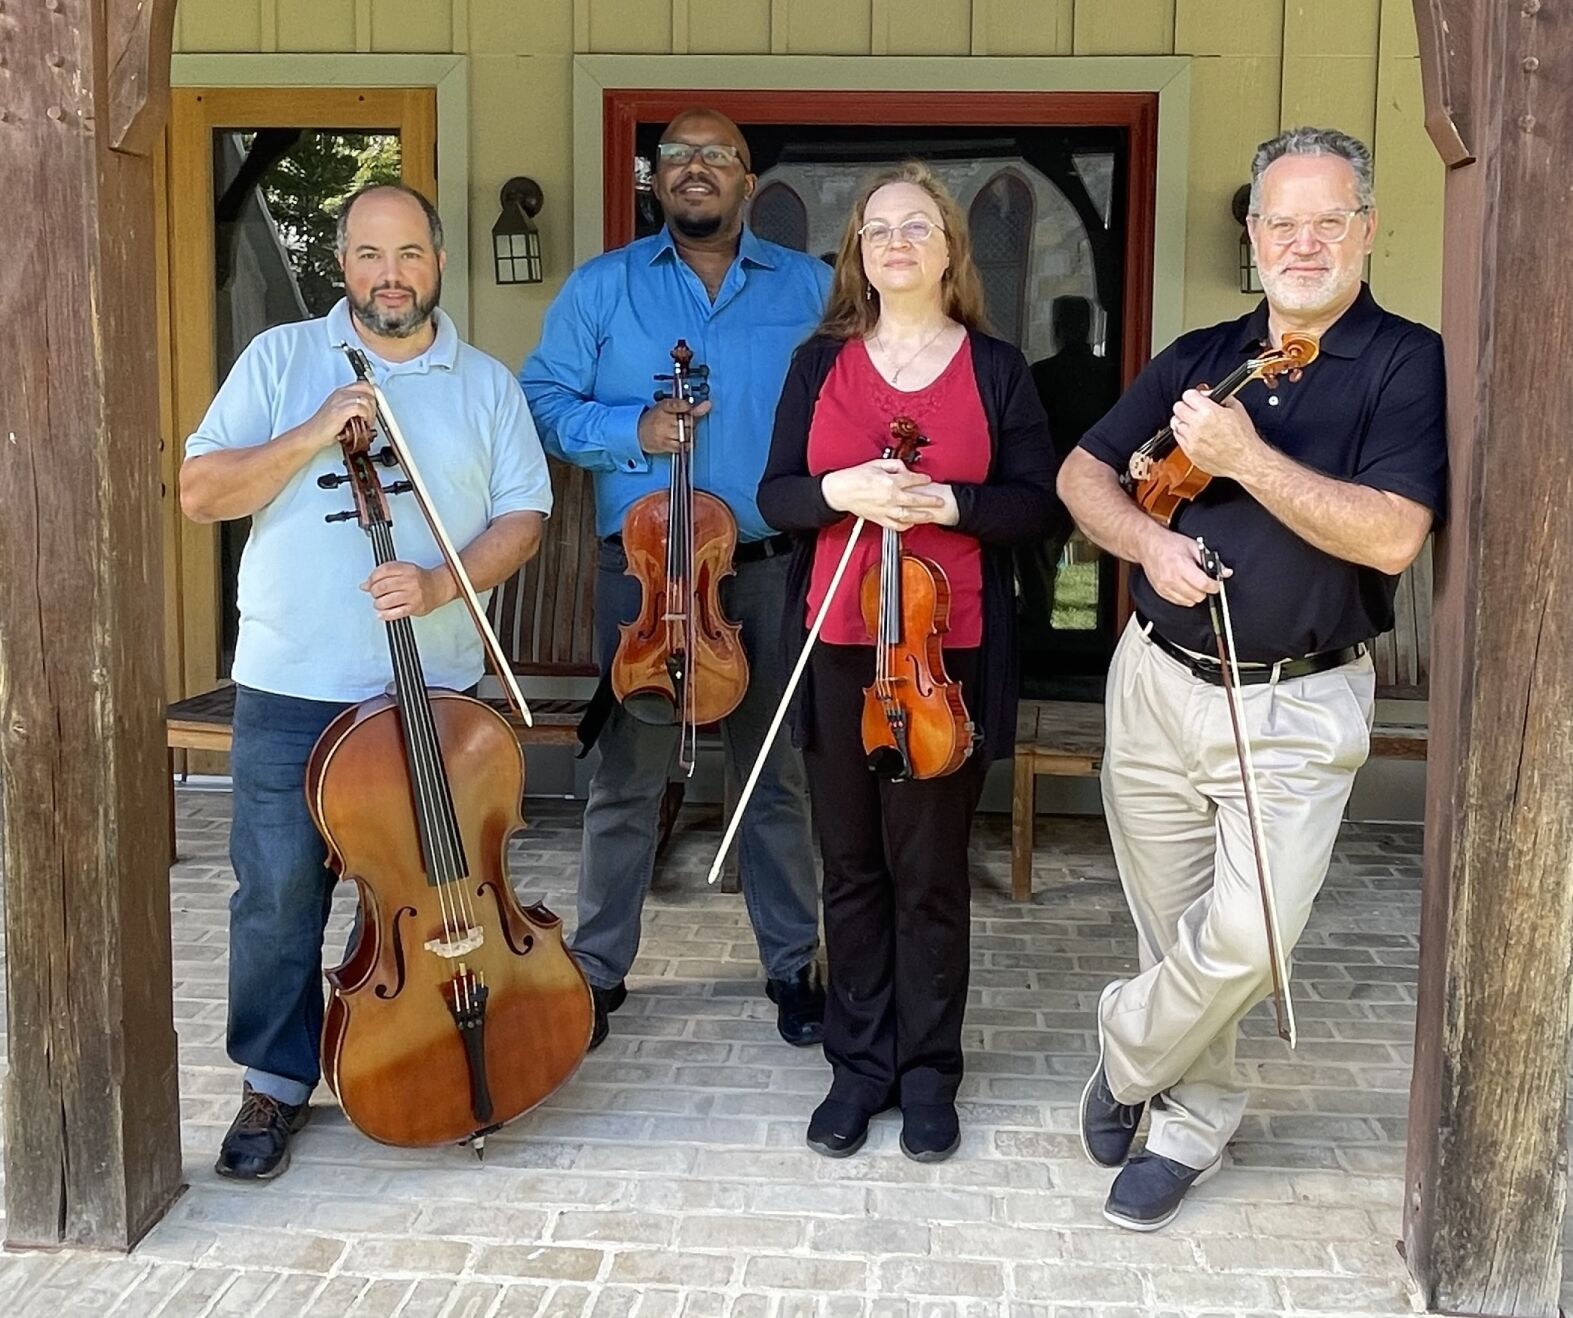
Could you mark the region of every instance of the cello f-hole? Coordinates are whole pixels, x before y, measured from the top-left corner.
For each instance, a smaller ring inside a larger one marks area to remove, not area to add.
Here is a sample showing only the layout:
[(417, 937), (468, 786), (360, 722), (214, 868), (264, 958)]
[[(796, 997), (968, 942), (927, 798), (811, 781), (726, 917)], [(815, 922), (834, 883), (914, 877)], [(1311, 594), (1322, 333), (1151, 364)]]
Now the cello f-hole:
[[(394, 913), (390, 926), (392, 948), (396, 975), (395, 983), (391, 989), (385, 984), (377, 984), (374, 991), (377, 997), (383, 1000), (392, 1000), (402, 992), (406, 979), (406, 962), (401, 934), (400, 923), (406, 916), (415, 917), (418, 913), (414, 907), (402, 906)], [(366, 932), (363, 928), (361, 937), (365, 936)]]

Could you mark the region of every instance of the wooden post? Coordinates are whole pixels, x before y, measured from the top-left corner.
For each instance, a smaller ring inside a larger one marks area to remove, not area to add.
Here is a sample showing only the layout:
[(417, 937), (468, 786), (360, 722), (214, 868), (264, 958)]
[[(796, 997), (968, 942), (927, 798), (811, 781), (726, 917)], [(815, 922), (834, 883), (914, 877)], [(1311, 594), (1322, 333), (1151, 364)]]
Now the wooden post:
[(4, 870), (9, 1049), (5, 1110), (6, 1244), (130, 1248), (179, 1192), (181, 1167), (164, 797), (162, 597), (151, 151), (165, 113), (174, 0), (5, 0), (0, 6), (0, 177), (6, 181), (6, 254), (0, 268), (0, 775), (4, 780)]
[(1429, 130), (1447, 165), (1443, 322), (1449, 379), (1450, 519), (1438, 546), (1417, 1047), (1411, 1096), (1404, 1232), (1406, 1256), (1430, 1307), (1450, 1314), (1558, 1315), (1566, 1186), (1565, 1130), (1573, 956), (1573, 601), (1573, 451), (1567, 431), (1573, 400), (1573, 263), (1569, 257), (1568, 181), (1573, 173), (1573, 0), (1416, 0)]

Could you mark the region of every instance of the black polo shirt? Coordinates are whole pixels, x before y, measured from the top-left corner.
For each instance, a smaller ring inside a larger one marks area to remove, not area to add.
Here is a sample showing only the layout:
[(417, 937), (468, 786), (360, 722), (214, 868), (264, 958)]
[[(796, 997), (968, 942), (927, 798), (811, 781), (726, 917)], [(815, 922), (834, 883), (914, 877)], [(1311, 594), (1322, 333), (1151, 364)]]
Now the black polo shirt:
[[(1300, 463), (1335, 478), (1404, 496), (1443, 516), (1446, 474), (1444, 367), (1441, 339), (1433, 330), (1381, 309), (1364, 284), (1357, 300), (1320, 340), (1320, 353), (1296, 383), (1281, 377), (1275, 391), (1254, 380), (1237, 395), (1264, 440)], [(1234, 481), (1215, 478), (1196, 500), (1182, 507), (1171, 528), (1189, 537), (1201, 536), (1233, 571), (1226, 584), (1234, 634), (1241, 661), (1273, 661), (1363, 642), (1391, 628), (1397, 578), (1331, 556), (1307, 543), (1264, 509)], [(1266, 301), (1245, 318), (1185, 334), (1150, 363), (1112, 409), (1082, 438), (1080, 447), (1122, 473), (1132, 453), (1169, 422), (1174, 404), (1185, 390), (1201, 383), (1216, 384), (1269, 341)], [(1170, 641), (1202, 653), (1216, 653), (1207, 604), (1184, 608), (1161, 599), (1138, 566), (1130, 577), (1134, 605)]]

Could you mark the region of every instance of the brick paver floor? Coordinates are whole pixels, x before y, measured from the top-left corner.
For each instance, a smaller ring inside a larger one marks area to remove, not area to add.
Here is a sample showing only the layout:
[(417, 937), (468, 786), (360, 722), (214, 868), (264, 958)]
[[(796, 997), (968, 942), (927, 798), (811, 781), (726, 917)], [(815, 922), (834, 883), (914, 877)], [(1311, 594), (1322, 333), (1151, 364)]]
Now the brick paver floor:
[[(238, 1099), (239, 1077), (224, 1055), (228, 794), (188, 788), (180, 793), (181, 860), (172, 877), (186, 1193), (129, 1258), (73, 1252), (0, 1256), (0, 1313), (11, 1315), (499, 1315), (957, 1318), (1135, 1318), (1136, 1314), (1403, 1313), (1412, 1309), (1397, 1242), (1417, 956), (1418, 828), (1349, 825), (1297, 961), (1298, 1051), (1277, 1042), (1265, 1007), (1249, 1017), (1239, 1056), (1257, 1091), (1226, 1171), (1197, 1193), (1170, 1230), (1144, 1237), (1107, 1226), (1099, 1210), (1110, 1176), (1083, 1161), (1075, 1131), (1075, 1104), (1094, 1054), (1092, 1007), (1105, 982), (1131, 969), (1135, 943), (1100, 820), (1044, 820), (1031, 905), (1010, 902), (1008, 820), (985, 818), (974, 851), (974, 949), (961, 1151), (944, 1165), (915, 1165), (898, 1152), (898, 1115), (879, 1116), (864, 1152), (832, 1162), (803, 1147), (804, 1124), (829, 1079), (823, 1056), (778, 1041), (741, 898), (705, 888), (702, 877), (717, 841), (714, 812), (686, 810), (647, 907), (643, 949), (608, 1041), (546, 1106), (491, 1138), (484, 1166), (465, 1150), (403, 1152), (372, 1144), (349, 1127), (324, 1090), (286, 1176), (266, 1187), (218, 1180), (210, 1164)], [(572, 919), (579, 830), (576, 804), (531, 801), (532, 824), (511, 855), (517, 888)], [(335, 910), (329, 946), (341, 946), (351, 910), (346, 892)]]

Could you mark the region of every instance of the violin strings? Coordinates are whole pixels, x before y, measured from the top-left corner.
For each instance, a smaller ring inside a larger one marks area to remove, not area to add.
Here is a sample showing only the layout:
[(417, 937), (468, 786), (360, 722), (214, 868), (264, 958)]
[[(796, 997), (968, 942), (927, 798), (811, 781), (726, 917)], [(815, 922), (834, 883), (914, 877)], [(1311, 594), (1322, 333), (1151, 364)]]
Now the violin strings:
[(683, 574), (684, 689), (683, 694), (685, 732), (689, 740), (687, 760), (688, 772), (692, 773), (697, 757), (697, 685), (693, 668), (696, 661), (695, 635), (696, 583), (694, 578), (696, 546), (692, 475), (692, 444), (694, 428), (691, 420), (687, 423), (684, 449)]

